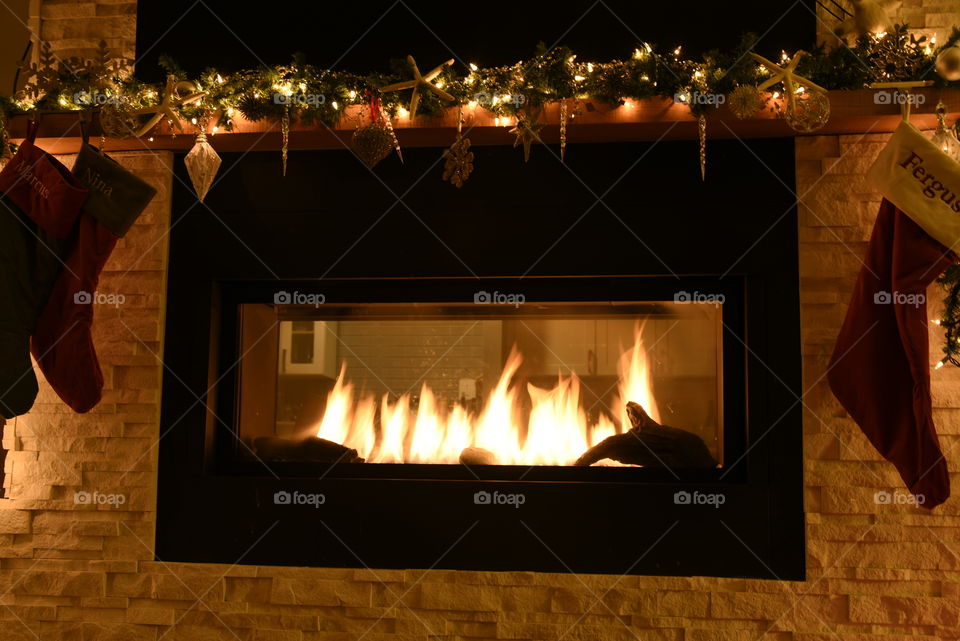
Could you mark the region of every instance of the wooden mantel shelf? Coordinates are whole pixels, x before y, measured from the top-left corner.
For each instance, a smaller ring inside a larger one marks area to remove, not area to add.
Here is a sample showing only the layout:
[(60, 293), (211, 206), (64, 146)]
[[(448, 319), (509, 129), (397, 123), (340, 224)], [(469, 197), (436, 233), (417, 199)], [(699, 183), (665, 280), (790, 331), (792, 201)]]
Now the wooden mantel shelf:
[[(686, 106), (676, 104), (670, 99), (656, 98), (614, 106), (584, 100), (580, 102), (578, 115), (568, 123), (568, 143), (643, 141), (663, 139), (697, 139), (698, 123)], [(901, 121), (900, 105), (877, 103), (875, 90), (830, 91), (831, 117), (827, 125), (810, 135), (882, 133), (893, 131)], [(708, 113), (708, 139), (739, 137), (743, 138), (790, 137), (800, 135), (769, 109), (748, 120), (737, 119), (724, 106)], [(447, 147), (454, 141), (458, 110), (451, 108), (438, 117), (398, 118), (393, 121), (402, 147)], [(220, 132), (208, 139), (218, 152), (241, 152), (249, 150), (279, 150), (281, 146), (280, 124), (272, 121), (251, 122), (236, 117), (233, 132)], [(289, 149), (343, 149), (348, 145), (352, 132), (361, 120), (358, 106), (349, 108), (335, 129), (320, 125), (291, 125)], [(39, 134), (41, 147), (53, 153), (76, 153), (80, 140), (78, 117), (73, 112), (43, 115)], [(479, 107), (466, 107), (464, 111), (469, 137), (474, 145), (511, 145), (515, 138), (508, 132), (516, 121), (504, 118), (498, 123), (491, 113)], [(186, 132), (173, 136), (165, 126), (158, 129), (151, 139), (106, 139), (105, 148), (109, 151), (172, 150), (186, 152), (194, 143), (193, 127), (185, 121)], [(911, 121), (922, 130), (936, 127), (935, 108), (939, 99), (945, 103), (951, 121), (960, 114), (960, 90), (920, 89), (912, 94), (920, 104), (913, 106)], [(547, 105), (541, 119), (541, 138), (547, 143), (559, 142), (559, 104)], [(16, 141), (25, 135), (27, 116), (16, 116), (7, 123), (11, 136)], [(91, 135), (100, 135), (95, 122)]]

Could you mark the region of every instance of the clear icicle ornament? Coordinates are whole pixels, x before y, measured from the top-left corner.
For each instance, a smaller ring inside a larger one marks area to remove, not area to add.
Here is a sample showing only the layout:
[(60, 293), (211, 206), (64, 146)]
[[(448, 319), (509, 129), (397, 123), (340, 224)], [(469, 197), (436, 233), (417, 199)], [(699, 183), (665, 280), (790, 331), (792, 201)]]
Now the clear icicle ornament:
[(282, 143), (281, 155), (282, 157), (282, 174), (285, 178), (287, 171), (287, 165), (289, 145), (290, 123), (290, 119), (289, 106), (285, 106), (281, 121)]
[(705, 181), (706, 161), (706, 150), (707, 134), (706, 130), (707, 124), (705, 116), (700, 115), (698, 119), (699, 149), (699, 157), (702, 182)]
[(184, 159), (190, 179), (197, 193), (198, 199), (202, 202), (207, 194), (213, 182), (221, 164), (221, 158), (207, 141), (205, 130), (207, 122), (205, 117), (201, 122), (195, 145), (188, 153)]
[(957, 139), (953, 129), (946, 126), (946, 107), (943, 102), (939, 102), (936, 108), (936, 112), (938, 120), (938, 125), (931, 141), (935, 144), (946, 154), (956, 161), (960, 162), (960, 140)]
[(560, 154), (561, 162), (564, 162), (565, 158), (565, 153), (567, 142), (567, 132), (568, 108), (566, 100), (562, 98), (560, 108)]

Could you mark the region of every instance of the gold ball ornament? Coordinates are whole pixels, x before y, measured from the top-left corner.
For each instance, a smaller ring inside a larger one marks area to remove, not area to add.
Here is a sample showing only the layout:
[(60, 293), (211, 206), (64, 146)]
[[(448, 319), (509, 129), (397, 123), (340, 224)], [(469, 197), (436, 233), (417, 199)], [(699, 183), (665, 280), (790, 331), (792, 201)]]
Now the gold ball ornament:
[(945, 49), (937, 56), (936, 63), (936, 72), (943, 78), (948, 81), (955, 81), (960, 80), (960, 46), (955, 45)]
[(757, 87), (752, 85), (740, 85), (733, 90), (729, 95), (727, 99), (727, 104), (730, 111), (739, 119), (746, 119), (751, 117), (757, 113), (763, 107), (763, 99)]
[(351, 146), (359, 158), (370, 168), (374, 167), (394, 150), (394, 140), (391, 131), (381, 123), (375, 122), (357, 128), (352, 135)]
[(809, 91), (804, 93), (794, 95), (790, 100), (785, 110), (784, 117), (788, 125), (793, 129), (801, 133), (810, 133), (819, 129), (826, 125), (830, 116), (830, 102), (826, 94), (818, 91)]

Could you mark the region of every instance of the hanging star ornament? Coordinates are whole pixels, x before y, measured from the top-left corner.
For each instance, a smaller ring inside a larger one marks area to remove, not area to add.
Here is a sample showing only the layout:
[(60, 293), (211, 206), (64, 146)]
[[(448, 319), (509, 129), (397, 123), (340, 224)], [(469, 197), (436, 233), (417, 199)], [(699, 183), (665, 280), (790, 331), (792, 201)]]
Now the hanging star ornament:
[(532, 114), (523, 113), (522, 115), (518, 115), (517, 124), (509, 133), (515, 134), (516, 138), (513, 147), (516, 147), (522, 143), (524, 150), (524, 161), (528, 163), (529, 159), (531, 146), (534, 141), (543, 142), (539, 136), (539, 132), (542, 126), (538, 121), (541, 112), (537, 111)]
[[(177, 107), (194, 103), (199, 101), (205, 93), (196, 91), (196, 87), (192, 82), (186, 81), (177, 82), (173, 75), (169, 75), (166, 82), (166, 86), (161, 101), (157, 106), (138, 109), (130, 113), (137, 115), (148, 114), (154, 114), (146, 124), (134, 133), (135, 137), (141, 137), (146, 134), (165, 118), (171, 122), (178, 130), (184, 131), (176, 110)], [(186, 95), (181, 94), (186, 91)]]
[(411, 119), (415, 117), (419, 103), (421, 88), (425, 88), (445, 100), (453, 102), (455, 98), (432, 82), (442, 71), (444, 67), (453, 64), (453, 59), (448, 60), (425, 74), (421, 74), (413, 57), (408, 55), (407, 60), (411, 67), (413, 74), (413, 79), (396, 83), (382, 87), (378, 90), (382, 93), (397, 91), (407, 89), (413, 89), (409, 110)]

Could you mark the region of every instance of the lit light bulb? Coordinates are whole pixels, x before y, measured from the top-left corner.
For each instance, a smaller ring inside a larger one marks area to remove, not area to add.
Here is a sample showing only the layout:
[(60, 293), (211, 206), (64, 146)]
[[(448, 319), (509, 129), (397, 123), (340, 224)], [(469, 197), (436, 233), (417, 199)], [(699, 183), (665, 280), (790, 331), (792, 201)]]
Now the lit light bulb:
[(594, 67), (593, 63), (588, 63), (587, 65), (587, 69), (588, 73), (592, 73), (594, 71)]
[(468, 107), (475, 108), (477, 104), (477, 101), (475, 100), (471, 100), (467, 103), (468, 105)]
[(941, 327), (942, 323), (940, 319), (936, 319), (932, 322), (936, 325)]
[(437, 80), (435, 83), (435, 85), (438, 89), (442, 89), (444, 85), (443, 81), (441, 80)]
[(682, 48), (682, 46), (678, 46), (673, 52), (675, 56), (679, 56), (681, 52)]
[(777, 99), (780, 97), (780, 93), (778, 92), (774, 92), (773, 94), (773, 98), (776, 99)]
[(943, 360), (941, 360), (936, 364), (934, 369), (938, 370), (942, 368), (944, 364), (945, 364)]
[(472, 63), (470, 63), (469, 66), (470, 70), (475, 72), (478, 71), (478, 67), (476, 64)]
[(195, 117), (191, 119), (191, 123), (195, 125), (197, 124), (197, 117), (196, 119)]
[(698, 70), (694, 72), (694, 78), (696, 78), (698, 79), (703, 77), (703, 73), (700, 71)]
[(641, 76), (641, 79), (644, 81), (649, 82), (649, 80), (650, 80), (648, 75), (645, 74)]
[(575, 77), (574, 75), (574, 80), (578, 82), (581, 82), (585, 80), (585, 77), (580, 75), (576, 75)]
[(576, 57), (576, 55), (571, 55), (568, 59), (568, 63), (573, 63)]
[(633, 57), (636, 59), (641, 59), (645, 57), (644, 52), (640, 49), (638, 48), (634, 50)]
[(218, 126), (214, 126), (212, 129), (211, 135), (215, 135), (217, 132), (219, 128)]
[(352, 90), (348, 92), (348, 97), (351, 99), (353, 99), (357, 96), (356, 91)]
[(216, 81), (218, 84), (222, 84), (225, 82), (222, 76), (218, 73), (216, 76)]
[(407, 109), (401, 106), (398, 110), (398, 114), (400, 118), (405, 118), (407, 117), (409, 113)]
[(230, 107), (229, 107), (226, 112), (228, 117), (232, 117), (234, 113), (234, 108)]
[(149, 143), (154, 141), (154, 139), (152, 136), (148, 138)]
[(340, 109), (339, 108), (337, 101), (334, 101), (331, 103), (334, 110)]

